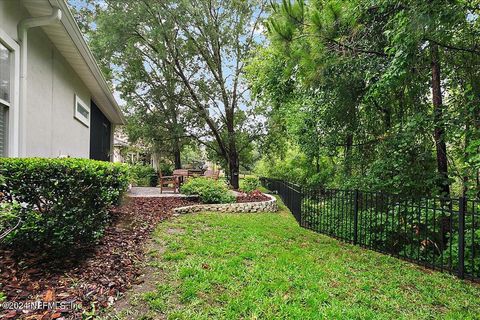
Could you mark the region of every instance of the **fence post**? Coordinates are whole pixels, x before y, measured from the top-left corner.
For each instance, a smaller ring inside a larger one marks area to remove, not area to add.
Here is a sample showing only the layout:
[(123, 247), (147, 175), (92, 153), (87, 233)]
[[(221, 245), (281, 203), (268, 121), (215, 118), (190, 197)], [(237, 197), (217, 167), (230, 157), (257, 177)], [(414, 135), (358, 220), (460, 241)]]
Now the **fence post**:
[(459, 207), (458, 230), (458, 277), (464, 280), (464, 270), (465, 264), (464, 266), (465, 252), (465, 219), (466, 199), (464, 196), (459, 199)]
[(301, 227), (302, 226), (303, 228), (303, 213), (302, 209), (303, 195), (303, 186), (299, 185), (299, 201), (298, 205), (299, 215), (299, 221), (298, 221)]
[(356, 245), (358, 241), (358, 201), (359, 193), (358, 189), (355, 189), (354, 194), (354, 226), (353, 224), (354, 230), (354, 236), (353, 243)]

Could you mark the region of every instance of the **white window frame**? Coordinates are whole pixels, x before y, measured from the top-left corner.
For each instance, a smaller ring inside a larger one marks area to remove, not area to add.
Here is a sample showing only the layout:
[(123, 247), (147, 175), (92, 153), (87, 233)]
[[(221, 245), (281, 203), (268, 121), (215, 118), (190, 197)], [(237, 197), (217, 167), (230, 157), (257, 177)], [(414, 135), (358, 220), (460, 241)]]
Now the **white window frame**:
[(0, 28), (0, 43), (10, 51), (11, 57), (11, 67), (10, 71), (11, 81), (10, 102), (8, 103), (5, 101), (1, 100), (1, 103), (7, 107), (7, 111), (6, 115), (8, 120), (7, 127), (7, 134), (6, 157), (19, 157), (19, 151), (20, 117), (19, 103), (20, 95), (19, 96), (20, 78), (20, 47), (4, 30)]
[[(90, 126), (91, 112), (91, 110), (89, 106), (76, 94), (74, 96), (74, 102), (75, 100), (74, 107), (74, 118), (81, 122), (83, 124), (88, 127)], [(84, 109), (88, 111), (88, 117), (86, 117), (78, 111), (78, 105), (81, 105)]]

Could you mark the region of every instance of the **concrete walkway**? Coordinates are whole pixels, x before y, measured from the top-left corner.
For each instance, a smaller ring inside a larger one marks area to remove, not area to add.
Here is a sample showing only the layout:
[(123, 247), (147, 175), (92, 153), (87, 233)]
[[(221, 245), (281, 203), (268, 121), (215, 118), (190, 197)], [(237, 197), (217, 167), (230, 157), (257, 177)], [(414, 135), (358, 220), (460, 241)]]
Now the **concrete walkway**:
[[(160, 194), (160, 188), (156, 187), (133, 187), (127, 192), (127, 196), (132, 197), (172, 197), (191, 198), (195, 198), (198, 196), (190, 196), (178, 193), (173, 193), (173, 191), (169, 190), (164, 190), (164, 192)], [(240, 193), (236, 191), (232, 190), (229, 191), (232, 193), (237, 197), (241, 194)]]
[(178, 193), (174, 193), (174, 192), (170, 190), (166, 191), (165, 189), (163, 193), (160, 193), (160, 188), (154, 187), (133, 187), (128, 191), (127, 196), (132, 197), (180, 197), (185, 198), (192, 197), (182, 194)]

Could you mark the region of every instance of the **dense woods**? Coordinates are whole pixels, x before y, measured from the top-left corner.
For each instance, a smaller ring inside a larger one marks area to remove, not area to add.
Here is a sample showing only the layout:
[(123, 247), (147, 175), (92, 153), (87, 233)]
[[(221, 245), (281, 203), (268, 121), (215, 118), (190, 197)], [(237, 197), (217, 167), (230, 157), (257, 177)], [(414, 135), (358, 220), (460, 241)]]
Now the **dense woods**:
[(479, 175), (480, 117), (479, 26), (480, 1), (373, 1), (369, 0), (341, 1), (285, 1), (274, 5), (267, 23), (269, 43), (250, 61), (249, 76), (255, 98), (259, 100), (268, 118), (268, 135), (264, 142), (264, 150), (268, 151), (258, 166), (260, 173), (310, 184), (378, 190), (406, 194), (480, 195)]

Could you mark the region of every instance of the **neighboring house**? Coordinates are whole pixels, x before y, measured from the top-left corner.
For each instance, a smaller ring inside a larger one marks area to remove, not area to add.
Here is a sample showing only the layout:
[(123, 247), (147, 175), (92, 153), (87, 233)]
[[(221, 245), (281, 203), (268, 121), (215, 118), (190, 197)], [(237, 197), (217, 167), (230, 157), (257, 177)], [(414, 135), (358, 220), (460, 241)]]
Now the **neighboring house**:
[(128, 138), (121, 130), (116, 130), (114, 134), (113, 153), (113, 162), (124, 163), (128, 162), (125, 160), (126, 154), (125, 150), (128, 149), (129, 145)]
[(64, 0), (0, 0), (0, 156), (15, 157), (55, 157), (68, 156), (110, 161), (113, 157), (113, 134), (115, 125), (123, 124), (124, 118), (100, 70)]
[(151, 152), (149, 148), (139, 142), (133, 144), (129, 141), (128, 137), (122, 129), (120, 128), (114, 132), (114, 149), (113, 162), (127, 163), (132, 164), (141, 164), (145, 165), (150, 164), (156, 169), (156, 165), (154, 161), (155, 155)]

